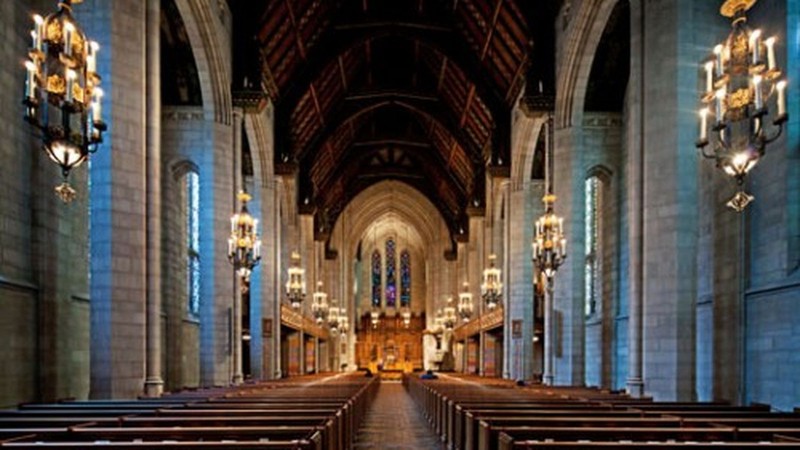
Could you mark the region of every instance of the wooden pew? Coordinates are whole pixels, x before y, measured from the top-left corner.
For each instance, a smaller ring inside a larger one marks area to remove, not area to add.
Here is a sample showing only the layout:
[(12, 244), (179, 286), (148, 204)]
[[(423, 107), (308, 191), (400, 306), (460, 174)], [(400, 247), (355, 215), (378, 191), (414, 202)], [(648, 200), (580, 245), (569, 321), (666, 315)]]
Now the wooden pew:
[(680, 419), (676, 418), (604, 417), (543, 417), (539, 418), (519, 417), (498, 418), (494, 417), (485, 417), (479, 421), (477, 442), (469, 441), (474, 437), (468, 435), (468, 440), (464, 448), (468, 450), (484, 449), (485, 450), (497, 448), (499, 434), (498, 430), (510, 427), (559, 428), (579, 429), (584, 428), (601, 428), (605, 429), (628, 428), (651, 428), (666, 429), (679, 428), (681, 424)]
[(270, 382), (226, 388), (214, 388), (167, 395), (160, 399), (89, 401), (67, 401), (45, 404), (27, 404), (14, 411), (0, 411), (0, 445), (41, 448), (102, 446), (106, 448), (161, 448), (165, 447), (230, 449), (237, 448), (274, 448), (343, 450), (351, 448), (355, 430), (377, 392), (378, 381), (357, 374), (331, 377), (318, 376), (285, 382)]
[(453, 435), (453, 441), (448, 443), (451, 448), (464, 449), (468, 447), (467, 441), (476, 444), (478, 440), (479, 421), (486, 418), (510, 418), (515, 417), (535, 419), (544, 417), (563, 418), (593, 418), (600, 417), (604, 418), (621, 417), (635, 418), (642, 417), (641, 412), (629, 410), (618, 410), (612, 411), (604, 408), (571, 410), (567, 409), (470, 409), (463, 412), (462, 420), (456, 422), (456, 426)]
[(494, 431), (498, 433), (498, 441), (489, 443), (489, 447), (479, 447), (480, 450), (488, 450), (492, 449), (507, 450), (520, 447), (513, 446), (516, 441), (574, 441), (578, 440), (595, 442), (602, 441), (615, 443), (624, 442), (638, 442), (641, 446), (642, 442), (666, 442), (670, 441), (683, 442), (735, 442), (735, 429), (718, 427), (714, 428), (655, 428), (651, 427), (633, 428), (575, 427), (542, 427), (510, 426), (508, 427), (497, 427)]
[(554, 442), (526, 441), (516, 441), (504, 432), (500, 434), (500, 448), (504, 450), (573, 450), (629, 449), (664, 450), (715, 450), (722, 449), (729, 450), (774, 449), (800, 449), (800, 444), (796, 443), (768, 443), (770, 444), (747, 442), (677, 443), (649, 442), (645, 443), (639, 442), (594, 442), (576, 441)]

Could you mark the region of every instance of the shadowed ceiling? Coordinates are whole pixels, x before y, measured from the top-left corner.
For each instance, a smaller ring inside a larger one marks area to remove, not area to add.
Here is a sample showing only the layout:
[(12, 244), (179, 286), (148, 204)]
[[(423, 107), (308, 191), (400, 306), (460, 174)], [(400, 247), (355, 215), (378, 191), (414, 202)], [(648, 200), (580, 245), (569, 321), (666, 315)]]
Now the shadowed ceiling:
[[(552, 86), (552, 31), (557, 4), (536, 8), (530, 0), (267, 0), (229, 2), (234, 13), (236, 56), (233, 90), (265, 89), (275, 105), (276, 171), (299, 175), (299, 203), (302, 212), (315, 214), (318, 232), (328, 231), (348, 202), (360, 192), (380, 180), (393, 179), (407, 183), (426, 195), (442, 214), (452, 231), (465, 227), (467, 208), (483, 207), (486, 170), (506, 171), (510, 162), (510, 114), (514, 102), (532, 76)], [(534, 52), (536, 39), (547, 44)]]

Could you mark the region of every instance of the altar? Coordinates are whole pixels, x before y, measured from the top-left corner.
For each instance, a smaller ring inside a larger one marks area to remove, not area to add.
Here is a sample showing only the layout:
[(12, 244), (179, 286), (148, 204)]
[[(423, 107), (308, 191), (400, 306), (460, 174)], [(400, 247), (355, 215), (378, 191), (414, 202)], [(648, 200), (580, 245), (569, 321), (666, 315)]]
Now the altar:
[(382, 315), (378, 324), (373, 326), (368, 314), (361, 318), (357, 332), (356, 354), (357, 364), (360, 369), (368, 369), (374, 373), (382, 373), (389, 377), (394, 374), (410, 373), (423, 368), (423, 357), (422, 338), (424, 326), (424, 316), (413, 317), (407, 327), (399, 316), (389, 317)]

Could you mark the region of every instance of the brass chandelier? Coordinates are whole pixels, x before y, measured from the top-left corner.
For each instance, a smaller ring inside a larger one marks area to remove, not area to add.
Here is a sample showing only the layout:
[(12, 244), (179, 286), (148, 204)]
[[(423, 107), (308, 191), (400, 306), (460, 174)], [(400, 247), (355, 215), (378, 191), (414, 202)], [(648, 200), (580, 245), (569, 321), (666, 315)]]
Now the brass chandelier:
[(312, 313), (318, 325), (324, 324), (330, 309), (327, 298), (328, 294), (323, 291), (323, 281), (317, 281), (317, 290), (312, 295)]
[(291, 265), (288, 269), (288, 278), (285, 287), (286, 296), (293, 309), (299, 309), (302, 302), (305, 299), (306, 293), (305, 270), (300, 265), (300, 255), (293, 251), (291, 258)]
[(501, 270), (495, 266), (496, 255), (492, 254), (489, 257), (490, 266), (483, 271), (483, 281), (481, 285), (481, 294), (484, 301), (489, 310), (495, 309), (502, 300), (503, 292), (503, 284), (501, 280)]
[(453, 300), (451, 296), (447, 300), (447, 305), (444, 307), (442, 316), (444, 328), (447, 330), (452, 330), (457, 322), (456, 309), (453, 305)]
[(334, 333), (339, 331), (341, 316), (339, 307), (336, 305), (336, 301), (334, 300), (328, 310), (327, 318), (327, 322), (330, 330)]
[(102, 117), (102, 102), (103, 92), (99, 86), (102, 79), (97, 72), (97, 58), (99, 46), (96, 42), (88, 40), (72, 15), (72, 6), (82, 0), (59, 0), (58, 11), (44, 18), (38, 14), (33, 16), (34, 28), (31, 32), (32, 43), (25, 66), (27, 73), (25, 95), (23, 103), (26, 107), (25, 119), (40, 132), (43, 148), (52, 161), (61, 168), (63, 182), (54, 190), (66, 204), (75, 198), (76, 192), (67, 181), (70, 171), (84, 162), (102, 141), (102, 133), (108, 128)]
[(563, 263), (567, 256), (566, 248), (567, 244), (563, 229), (563, 218), (556, 216), (553, 210), (556, 197), (553, 193), (553, 166), (552, 149), (550, 143), (550, 125), (549, 120), (545, 125), (545, 179), (546, 193), (543, 198), (545, 206), (545, 213), (535, 222), (535, 236), (532, 245), (532, 254), (534, 263), (544, 274), (550, 284), (558, 269)]
[[(704, 89), (701, 99), (703, 106), (699, 112), (700, 122), (700, 133), (696, 144), (705, 158), (715, 159), (717, 167), (736, 180), (738, 191), (726, 204), (737, 212), (742, 212), (755, 197), (744, 191), (745, 177), (758, 163), (765, 152), (766, 146), (779, 137), (788, 118), (786, 110), (786, 81), (776, 63), (775, 45), (778, 39), (773, 36), (765, 39), (760, 29), (752, 30), (747, 26), (746, 13), (757, 0), (726, 0), (719, 13), (732, 19), (732, 30), (725, 42), (714, 47), (712, 58), (703, 63)], [(772, 129), (768, 131), (765, 126), (771, 117)], [(775, 97), (775, 109), (771, 110), (769, 104)]]
[(241, 203), (241, 210), (230, 218), (231, 226), (231, 235), (228, 240), (228, 258), (243, 281), (248, 282), (252, 269), (261, 261), (261, 240), (259, 239), (257, 230), (258, 224), (258, 219), (253, 218), (248, 211), (246, 204), (251, 199), (250, 195), (242, 191), (237, 196)]
[(463, 286), (463, 290), (458, 296), (459, 299), (457, 307), (458, 314), (464, 323), (468, 322), (472, 316), (473, 310), (472, 294), (469, 290), (469, 283), (464, 281)]

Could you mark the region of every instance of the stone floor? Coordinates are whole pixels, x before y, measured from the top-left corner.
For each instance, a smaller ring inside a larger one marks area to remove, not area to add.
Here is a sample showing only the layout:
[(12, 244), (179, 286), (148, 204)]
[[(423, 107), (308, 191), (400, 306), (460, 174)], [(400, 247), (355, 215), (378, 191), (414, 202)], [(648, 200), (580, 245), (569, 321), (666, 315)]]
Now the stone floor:
[(359, 450), (377, 450), (381, 449), (390, 450), (440, 450), (444, 448), (411, 398), (399, 382), (383, 381), (381, 385), (377, 396), (370, 408), (364, 421), (357, 435), (354, 449)]

